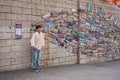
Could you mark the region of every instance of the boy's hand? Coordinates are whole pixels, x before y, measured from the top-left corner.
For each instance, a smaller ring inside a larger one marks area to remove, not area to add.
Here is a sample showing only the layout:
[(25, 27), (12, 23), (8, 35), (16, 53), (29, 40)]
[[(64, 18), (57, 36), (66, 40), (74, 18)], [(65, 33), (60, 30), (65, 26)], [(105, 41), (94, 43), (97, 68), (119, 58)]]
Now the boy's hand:
[(37, 49), (36, 46), (31, 47), (36, 50)]

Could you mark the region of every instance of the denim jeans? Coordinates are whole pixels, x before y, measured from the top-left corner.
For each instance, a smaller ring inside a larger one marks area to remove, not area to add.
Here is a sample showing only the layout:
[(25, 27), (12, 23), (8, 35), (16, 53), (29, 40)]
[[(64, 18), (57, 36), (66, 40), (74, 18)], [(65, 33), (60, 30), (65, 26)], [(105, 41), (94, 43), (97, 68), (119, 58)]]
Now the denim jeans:
[(35, 51), (33, 48), (32, 53), (32, 57), (33, 65), (34, 69), (39, 69), (40, 67), (40, 63), (39, 62), (41, 54), (41, 51), (36, 49)]

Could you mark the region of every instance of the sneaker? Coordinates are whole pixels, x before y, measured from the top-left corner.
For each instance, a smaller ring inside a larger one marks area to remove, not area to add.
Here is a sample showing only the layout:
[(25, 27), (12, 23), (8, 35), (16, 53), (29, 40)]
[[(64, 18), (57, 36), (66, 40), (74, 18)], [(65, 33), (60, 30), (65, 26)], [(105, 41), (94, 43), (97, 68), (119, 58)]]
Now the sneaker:
[(38, 70), (41, 72), (43, 72), (43, 69), (41, 68)]
[(40, 70), (38, 69), (34, 69), (33, 71), (38, 73)]
[(40, 70), (38, 69), (34, 71), (38, 73)]

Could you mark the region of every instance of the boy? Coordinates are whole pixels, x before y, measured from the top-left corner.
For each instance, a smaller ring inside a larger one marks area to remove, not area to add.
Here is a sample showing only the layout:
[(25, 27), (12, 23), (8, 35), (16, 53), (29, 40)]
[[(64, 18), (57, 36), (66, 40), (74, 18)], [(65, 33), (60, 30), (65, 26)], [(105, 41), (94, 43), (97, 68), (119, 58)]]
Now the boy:
[(42, 27), (39, 25), (37, 25), (36, 28), (34, 35), (33, 33), (30, 43), (31, 41), (32, 51), (32, 57), (33, 63), (34, 71), (39, 72), (41, 69), (39, 62), (41, 55), (41, 50), (44, 45), (44, 34), (40, 31), (42, 31)]

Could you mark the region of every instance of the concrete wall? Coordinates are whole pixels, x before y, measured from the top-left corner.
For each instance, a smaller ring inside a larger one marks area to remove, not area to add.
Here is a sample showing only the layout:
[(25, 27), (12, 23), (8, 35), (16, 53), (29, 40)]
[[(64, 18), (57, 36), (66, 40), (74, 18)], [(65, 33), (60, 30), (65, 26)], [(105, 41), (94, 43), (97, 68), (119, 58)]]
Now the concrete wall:
[[(62, 10), (68, 11), (69, 10), (72, 8), (75, 9), (77, 8), (77, 0), (0, 0), (0, 71), (5, 71), (23, 69), (32, 67), (31, 66), (31, 52), (30, 41), (29, 43), (32, 34), (30, 30), (32, 22), (33, 23), (39, 21), (41, 15), (45, 14), (49, 12), (58, 12)], [(77, 62), (77, 58), (76, 54), (73, 54), (68, 52), (63, 48), (48, 42), (47, 40), (45, 46), (42, 50), (42, 55), (41, 62), (42, 66), (50, 66), (61, 65), (70, 64), (74, 64)], [(15, 22), (18, 21), (22, 21), (22, 39), (16, 40), (14, 35), (15, 29)], [(102, 3), (99, 4), (98, 0), (94, 0), (97, 5), (97, 6), (101, 6), (105, 8), (105, 10), (111, 10), (115, 9), (115, 7), (111, 7), (111, 5), (109, 5)], [(87, 8), (86, 3), (89, 1), (81, 0), (80, 6), (82, 9), (86, 9)], [(119, 16), (120, 14), (120, 10), (116, 8), (115, 12), (116, 16)], [(86, 59), (83, 60), (82, 63), (86, 63)], [(83, 58), (85, 57), (87, 56), (83, 56)]]

